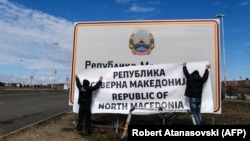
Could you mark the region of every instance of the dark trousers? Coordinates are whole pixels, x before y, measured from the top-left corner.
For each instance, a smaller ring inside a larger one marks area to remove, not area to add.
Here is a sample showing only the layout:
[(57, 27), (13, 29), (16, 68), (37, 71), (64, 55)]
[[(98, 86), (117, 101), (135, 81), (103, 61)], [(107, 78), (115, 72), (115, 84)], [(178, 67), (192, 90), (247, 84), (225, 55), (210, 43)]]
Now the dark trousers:
[(201, 116), (200, 112), (201, 108), (201, 98), (190, 98), (190, 102), (189, 100), (190, 104), (190, 109), (194, 117), (195, 121), (195, 125), (200, 125), (201, 123)]
[(85, 130), (87, 133), (91, 133), (91, 112), (90, 107), (85, 107), (84, 105), (80, 105), (78, 113), (78, 117), (77, 130), (80, 131), (78, 132), (83, 131), (83, 120), (84, 122), (84, 126)]

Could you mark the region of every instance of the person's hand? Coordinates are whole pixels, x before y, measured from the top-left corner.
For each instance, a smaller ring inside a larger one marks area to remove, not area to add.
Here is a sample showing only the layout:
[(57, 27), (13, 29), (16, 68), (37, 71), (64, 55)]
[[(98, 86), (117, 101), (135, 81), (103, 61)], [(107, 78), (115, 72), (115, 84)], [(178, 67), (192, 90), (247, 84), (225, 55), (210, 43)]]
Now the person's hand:
[(100, 76), (99, 79), (99, 81), (102, 81), (103, 80), (103, 76)]
[(211, 65), (210, 64), (206, 64), (206, 69), (211, 68)]
[(186, 66), (187, 62), (185, 62), (181, 65)]

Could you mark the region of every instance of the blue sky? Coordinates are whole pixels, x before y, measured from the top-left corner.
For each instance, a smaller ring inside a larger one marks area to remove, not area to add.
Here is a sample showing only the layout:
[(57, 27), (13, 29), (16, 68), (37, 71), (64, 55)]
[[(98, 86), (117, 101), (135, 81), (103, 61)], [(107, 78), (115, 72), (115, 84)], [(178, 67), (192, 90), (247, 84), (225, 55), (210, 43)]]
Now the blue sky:
[[(226, 16), (223, 18), (224, 30), (226, 73), (227, 80), (236, 80), (250, 78), (249, 72), (250, 68), (249, 58), (250, 48), (250, 19), (248, 15), (250, 12), (250, 0), (182, 0), (70, 0), (41, 0), (37, 1), (33, 0), (0, 0), (0, 50), (0, 82), (15, 82), (19, 81), (30, 84), (31, 78), (33, 75), (32, 84), (51, 83), (54, 79), (56, 83), (64, 83), (70, 77), (71, 71), (71, 66), (72, 48), (74, 22), (101, 21), (148, 20), (162, 20), (185, 19), (215, 19), (217, 14), (222, 14)], [(56, 75), (53, 75), (53, 68), (57, 70)], [(224, 67), (222, 61), (222, 72), (224, 72)]]

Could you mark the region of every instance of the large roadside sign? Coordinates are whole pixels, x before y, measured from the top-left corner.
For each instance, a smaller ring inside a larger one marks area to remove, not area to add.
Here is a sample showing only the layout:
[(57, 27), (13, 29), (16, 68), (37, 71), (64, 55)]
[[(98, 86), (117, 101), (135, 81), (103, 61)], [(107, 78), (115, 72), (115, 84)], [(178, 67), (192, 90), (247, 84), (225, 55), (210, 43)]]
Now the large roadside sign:
[[(218, 19), (193, 19), (191, 20), (166, 20), (134, 21), (112, 21), (90, 22), (79, 22), (75, 23), (74, 30), (73, 55), (72, 62), (71, 89), (70, 88), (69, 104), (73, 106), (73, 110), (77, 113), (77, 106), (78, 90), (76, 87), (75, 78), (75, 74), (85, 74), (92, 73), (90, 72), (86, 72), (86, 70), (107, 69), (104, 71), (113, 71), (112, 68), (154, 65), (161, 64), (180, 64), (185, 61), (188, 62), (207, 62), (211, 64), (210, 72), (212, 101), (213, 105), (213, 113), (221, 114), (221, 98), (220, 75), (220, 67), (219, 24), (220, 24)], [(98, 80), (99, 74), (94, 74), (93, 77), (89, 75), (89, 80), (94, 82)], [(118, 72), (121, 70), (114, 70), (114, 72)], [(95, 99), (99, 97), (96, 95)], [(115, 113), (120, 113), (116, 111)]]

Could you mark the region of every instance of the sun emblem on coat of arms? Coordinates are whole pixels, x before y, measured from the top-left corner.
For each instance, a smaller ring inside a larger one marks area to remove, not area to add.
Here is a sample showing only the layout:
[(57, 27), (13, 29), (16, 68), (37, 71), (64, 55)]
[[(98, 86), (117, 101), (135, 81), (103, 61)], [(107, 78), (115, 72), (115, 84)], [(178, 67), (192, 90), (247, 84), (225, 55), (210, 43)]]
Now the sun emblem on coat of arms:
[(131, 37), (130, 35), (129, 43), (129, 47), (134, 55), (147, 55), (151, 54), (151, 52), (154, 48), (155, 47), (154, 38), (151, 32), (150, 33), (147, 29), (141, 28), (132, 33)]

